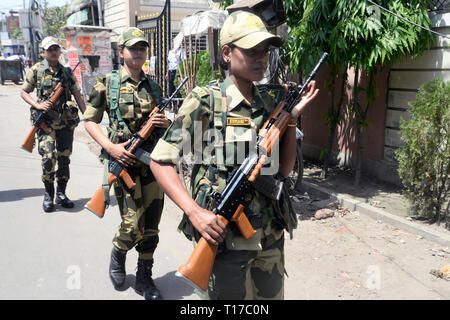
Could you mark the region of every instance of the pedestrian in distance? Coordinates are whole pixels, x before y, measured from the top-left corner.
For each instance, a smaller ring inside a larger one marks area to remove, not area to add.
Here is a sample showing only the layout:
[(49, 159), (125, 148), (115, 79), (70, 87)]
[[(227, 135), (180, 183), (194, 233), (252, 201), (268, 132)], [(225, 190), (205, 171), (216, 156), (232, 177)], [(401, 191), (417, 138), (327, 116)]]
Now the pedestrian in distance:
[[(206, 87), (196, 87), (185, 100), (171, 126), (157, 144), (151, 155), (152, 160), (150, 166), (163, 191), (185, 212), (179, 228), (189, 238), (198, 241), (200, 236), (213, 245), (219, 245), (209, 282), (207, 292), (210, 299), (284, 299), (284, 229), (291, 233), (296, 226), (296, 218), (285, 187), (279, 200), (273, 200), (253, 188), (244, 196), (249, 202), (245, 212), (257, 233), (246, 241), (234, 224), (225, 225), (212, 211), (215, 202), (214, 191), (223, 192), (231, 173), (240, 165), (238, 159), (244, 159), (258, 132), (276, 106), (276, 102), (265, 92), (259, 93), (253, 82), (262, 80), (268, 64), (270, 46), (281, 46), (282, 40), (268, 32), (263, 22), (257, 15), (242, 11), (232, 13), (226, 20), (220, 32), (221, 58), (221, 67), (229, 71), (224, 81), (213, 83)], [(278, 170), (272, 175), (273, 179), (284, 181), (294, 166), (296, 145), (295, 127), (300, 113), (318, 94), (313, 80), (291, 113), (292, 119), (280, 143)], [(201, 159), (195, 161), (192, 177), (192, 197), (183, 187), (174, 168), (179, 156), (185, 155), (185, 150), (192, 150), (201, 145)], [(215, 136), (209, 141), (203, 137)]]
[[(170, 49), (168, 55), (168, 63), (166, 75), (166, 79), (168, 82), (169, 96), (173, 95), (172, 94), (176, 89), (174, 82), (176, 78), (178, 66), (181, 61), (181, 49), (179, 48), (174, 48), (173, 45), (173, 40), (171, 41), (172, 47), (171, 51)], [(176, 98), (181, 98), (181, 94), (177, 93)], [(176, 105), (178, 110), (179, 103), (177, 102), (174, 104)]]
[[(33, 66), (27, 73), (21, 91), (21, 97), (30, 105), (31, 117), (32, 122), (37, 116), (39, 110), (47, 113), (51, 110), (57, 114), (54, 118), (49, 117), (44, 121), (51, 132), (46, 133), (42, 128), (36, 132), (38, 151), (42, 158), (42, 178), (45, 188), (43, 207), (44, 212), (53, 212), (55, 192), (54, 186), (55, 174), (57, 179), (56, 198), (55, 202), (65, 208), (73, 208), (74, 204), (66, 195), (66, 189), (70, 176), (70, 171), (69, 167), (75, 129), (80, 121), (78, 109), (83, 113), (86, 107), (79, 85), (71, 69), (63, 66), (59, 63), (59, 57), (61, 53), (61, 47), (55, 37), (45, 37), (41, 43), (44, 59)], [(55, 105), (48, 100), (56, 85), (61, 82), (63, 83), (64, 91)], [(37, 92), (37, 102), (31, 95), (35, 88)], [(73, 94), (76, 104), (70, 99)]]
[[(113, 239), (109, 272), (110, 278), (116, 289), (122, 287), (126, 278), (125, 262), (127, 252), (135, 247), (139, 254), (137, 266), (135, 289), (147, 299), (154, 300), (163, 298), (152, 278), (153, 255), (159, 241), (158, 228), (163, 207), (163, 192), (156, 181), (149, 167), (136, 160), (135, 155), (125, 149), (132, 135), (138, 131), (151, 112), (161, 102), (161, 88), (142, 71), (142, 67), (147, 58), (149, 45), (142, 31), (137, 28), (131, 27), (123, 31), (118, 42), (118, 52), (124, 63), (120, 69), (98, 79), (90, 96), (84, 116), (86, 130), (102, 148), (100, 158), (106, 166), (108, 159), (115, 159), (124, 166), (136, 185), (130, 189), (121, 179), (117, 179), (113, 185), (121, 216), (122, 222)], [(165, 130), (171, 123), (164, 114), (156, 113), (152, 118), (156, 128), (151, 137), (144, 142), (141, 148), (150, 152)], [(108, 136), (105, 135), (98, 124), (102, 119), (105, 111), (109, 116)], [(118, 99), (110, 99), (114, 91), (118, 93)]]

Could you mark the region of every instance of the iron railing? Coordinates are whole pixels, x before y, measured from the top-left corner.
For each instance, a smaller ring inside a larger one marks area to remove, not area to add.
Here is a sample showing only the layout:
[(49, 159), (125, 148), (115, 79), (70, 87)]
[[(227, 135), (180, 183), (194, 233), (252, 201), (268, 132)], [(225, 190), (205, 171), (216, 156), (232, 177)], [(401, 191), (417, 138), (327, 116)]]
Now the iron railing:
[(149, 57), (155, 57), (155, 63), (154, 70), (151, 74), (152, 79), (159, 84), (162, 89), (164, 96), (169, 97), (167, 82), (165, 80), (165, 75), (167, 71), (167, 63), (168, 51), (170, 50), (171, 32), (171, 23), (170, 0), (167, 0), (163, 10), (160, 15), (154, 18), (135, 17), (136, 22), (136, 26), (144, 32), (150, 45)]

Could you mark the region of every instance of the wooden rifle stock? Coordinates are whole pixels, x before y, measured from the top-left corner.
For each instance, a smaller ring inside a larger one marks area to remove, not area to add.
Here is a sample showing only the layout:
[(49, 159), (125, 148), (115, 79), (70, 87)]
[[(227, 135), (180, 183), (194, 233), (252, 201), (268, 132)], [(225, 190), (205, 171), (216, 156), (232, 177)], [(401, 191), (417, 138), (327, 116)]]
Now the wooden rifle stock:
[[(280, 102), (279, 106), (278, 106), (273, 114), (267, 121), (263, 128), (260, 131), (258, 135), (262, 138), (259, 146), (260, 151), (264, 150), (265, 154), (261, 155), (259, 159), (257, 164), (249, 177), (249, 181), (253, 183), (258, 176), (261, 170), (265, 163), (267, 156), (270, 156), (272, 151), (273, 147), (277, 145), (279, 142), (280, 137), (284, 134), (292, 118), (290, 114), (283, 109), (285, 102)], [(269, 131), (265, 130), (266, 126), (270, 120), (274, 121), (272, 126)]]
[[(161, 113), (178, 92), (187, 80), (187, 76), (175, 90), (172, 95), (162, 106), (160, 105), (153, 109), (145, 122), (137, 133), (133, 135), (129, 144), (127, 145), (126, 150), (134, 154), (144, 141), (148, 139), (154, 131), (155, 127), (153, 124), (152, 117), (157, 113)], [(100, 218), (103, 218), (106, 206), (104, 195), (103, 186), (100, 186), (94, 194), (92, 198), (86, 203), (84, 207), (96, 215)], [(129, 189), (133, 188), (136, 185), (126, 170), (127, 169), (123, 169), (118, 176), (123, 180)], [(110, 172), (108, 176), (109, 189), (113, 182), (117, 179), (116, 175)], [(116, 162), (118, 160), (111, 160)]]
[[(24, 141), (21, 145), (21, 148), (31, 153), (34, 145), (34, 141), (35, 135), (38, 129), (41, 128), (45, 133), (49, 134), (51, 131), (45, 123), (45, 121), (42, 110), (33, 124), (31, 129), (27, 135)], [(56, 104), (64, 90), (62, 82), (59, 82), (54, 88), (47, 101), (51, 102), (52, 106)], [(81, 62), (77, 62), (79, 63), (73, 68), (72, 73), (76, 69)]]
[(38, 129), (41, 128), (47, 134), (51, 132), (50, 130), (45, 123), (46, 122), (42, 122), (39, 126), (35, 126), (33, 125), (26, 137), (21, 145), (21, 148), (31, 153), (32, 153), (34, 142), (35, 135)]
[[(92, 212), (100, 218), (103, 218), (105, 211), (106, 205), (105, 203), (103, 187), (99, 187), (94, 194), (90, 200), (85, 204), (85, 208)], [(128, 188), (134, 188), (135, 184), (129, 175), (126, 170), (122, 170), (119, 176), (126, 184)], [(109, 173), (108, 178), (109, 189), (112, 184), (117, 178), (113, 173)]]
[[(271, 156), (272, 148), (278, 144), (281, 137), (285, 132), (292, 118), (291, 112), (302, 96), (303, 92), (318, 70), (327, 58), (328, 54), (324, 53), (319, 62), (311, 73), (300, 91), (295, 98), (292, 93), (285, 99), (279, 103), (274, 111), (269, 117), (258, 134), (258, 141), (257, 145), (259, 153), (259, 158), (256, 162), (249, 161), (249, 166), (255, 164), (250, 172), (248, 180), (253, 183), (258, 176), (266, 160), (267, 156)], [(206, 291), (217, 251), (217, 246), (209, 244), (204, 238), (201, 238), (187, 262), (178, 269), (176, 275), (201, 290)], [(248, 239), (256, 233), (243, 211), (244, 207), (240, 204), (233, 216), (230, 220), (235, 222), (245, 239)], [(228, 220), (221, 215), (217, 216), (228, 226)], [(260, 153), (265, 150), (265, 154)], [(242, 179), (242, 175), (238, 178)], [(228, 185), (224, 191), (227, 190)]]
[[(151, 134), (154, 130), (154, 126), (151, 119), (153, 115), (159, 111), (159, 110), (156, 106), (150, 114), (148, 119), (137, 134), (142, 139), (133, 139), (129, 146), (126, 147), (128, 151), (134, 154), (139, 146), (141, 145), (142, 141), (147, 139)], [(100, 218), (104, 216), (106, 206), (104, 197), (103, 186), (100, 186), (89, 201), (85, 204), (85, 208), (92, 212)], [(126, 184), (128, 188), (132, 188), (136, 185), (128, 173), (124, 168), (120, 173), (119, 176)], [(109, 172), (108, 179), (109, 189), (112, 184), (118, 177), (113, 174)]]
[[(202, 237), (197, 244), (188, 261), (177, 270), (176, 275), (195, 287), (201, 290), (206, 291), (209, 279), (212, 269), (217, 251), (218, 246), (209, 243)], [(239, 205), (233, 216), (230, 220), (235, 222), (241, 233), (244, 238), (248, 239), (253, 236), (256, 232), (251, 225), (244, 212), (244, 205)], [(217, 215), (226, 226), (229, 223), (227, 219), (220, 215)]]

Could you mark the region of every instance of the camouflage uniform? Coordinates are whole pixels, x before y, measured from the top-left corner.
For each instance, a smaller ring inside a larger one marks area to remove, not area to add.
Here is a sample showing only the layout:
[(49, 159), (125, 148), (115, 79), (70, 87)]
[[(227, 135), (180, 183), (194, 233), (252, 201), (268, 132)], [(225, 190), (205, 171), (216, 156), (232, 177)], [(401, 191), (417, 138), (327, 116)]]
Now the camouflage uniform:
[[(70, 177), (69, 165), (72, 149), (74, 129), (79, 123), (78, 109), (75, 103), (71, 101), (71, 94), (81, 90), (70, 68), (64, 67), (58, 63), (58, 70), (54, 72), (50, 70), (47, 59), (34, 65), (28, 72), (22, 88), (25, 92), (30, 93), (37, 87), (37, 95), (39, 103), (46, 100), (50, 95), (55, 86), (65, 78), (68, 84), (64, 92), (57, 103), (51, 108), (61, 116), (57, 119), (49, 120), (44, 120), (51, 131), (48, 135), (40, 128), (37, 133), (38, 145), (38, 151), (42, 158), (42, 168), (43, 172), (42, 179), (43, 183), (49, 183), (53, 184), (55, 177), (55, 171), (58, 183), (66, 184)], [(37, 110), (32, 107), (30, 107), (32, 123), (37, 115)], [(58, 163), (58, 168), (56, 171), (56, 163)]]
[[(139, 162), (126, 170), (137, 185), (130, 190), (121, 179), (117, 179), (114, 184), (114, 189), (122, 219), (122, 222), (113, 240), (113, 245), (120, 250), (127, 251), (136, 246), (140, 258), (146, 260), (151, 259), (159, 241), (158, 228), (163, 207), (163, 193), (155, 179), (149, 167)], [(125, 125), (121, 130), (118, 119), (111, 118), (109, 100), (111, 75), (99, 77), (90, 96), (83, 118), (100, 124), (105, 110), (110, 116), (110, 125), (108, 129), (108, 138), (114, 143), (121, 143), (127, 141), (133, 134), (137, 132), (148, 117), (153, 108), (161, 101), (160, 88), (142, 73), (138, 84), (131, 78), (124, 67), (119, 72), (120, 77), (119, 86), (119, 96), (118, 107)], [(164, 130), (157, 127), (152, 135), (143, 145), (143, 149), (150, 152)], [(100, 159), (103, 161), (109, 157), (103, 149)]]
[[(190, 147), (194, 154), (202, 153), (201, 165), (195, 169), (192, 183), (193, 197), (199, 205), (210, 210), (214, 207), (214, 200), (211, 195), (213, 190), (222, 191), (231, 172), (240, 164), (238, 150), (245, 147), (246, 151), (253, 142), (257, 132), (275, 108), (275, 102), (269, 94), (255, 92), (254, 102), (250, 104), (243, 96), (231, 80), (226, 78), (222, 86), (216, 85), (209, 87), (196, 87), (185, 100), (175, 120), (157, 144), (151, 155), (153, 160), (166, 163), (176, 163), (180, 154), (185, 152), (186, 145), (189, 141), (186, 136), (192, 137)], [(271, 200), (255, 190), (252, 190), (244, 197), (250, 201), (245, 213), (263, 218), (259, 224), (253, 226), (258, 233), (248, 240), (244, 239), (234, 224), (230, 224), (226, 239), (219, 249), (210, 279), (208, 292), (211, 299), (257, 299), (261, 298), (276, 299), (283, 299), (284, 263), (284, 228), (291, 232), (296, 226), (296, 220), (285, 190), (280, 201)], [(212, 147), (205, 134), (208, 129), (215, 129), (221, 131), (225, 122), (223, 148)], [(179, 228), (190, 238), (199, 239), (199, 235), (185, 214)], [(225, 107), (221, 98), (226, 95)], [(211, 150), (210, 155), (202, 151)], [(223, 153), (223, 161), (219, 160)], [(227, 121), (221, 121), (225, 116)]]

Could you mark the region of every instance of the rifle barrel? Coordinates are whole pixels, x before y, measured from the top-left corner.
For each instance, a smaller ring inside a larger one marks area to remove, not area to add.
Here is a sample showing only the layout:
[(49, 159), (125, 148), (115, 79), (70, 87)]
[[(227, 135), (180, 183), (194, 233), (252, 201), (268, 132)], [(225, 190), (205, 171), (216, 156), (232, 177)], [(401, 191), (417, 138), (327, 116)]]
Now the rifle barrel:
[(169, 104), (181, 88), (186, 82), (188, 79), (188, 77), (185, 77), (176, 89), (169, 98), (165, 101), (163, 107), (162, 105), (158, 112), (158, 113), (162, 113), (162, 112)]
[(325, 62), (328, 57), (328, 53), (324, 52), (319, 61), (313, 70), (309, 75), (295, 99), (289, 105), (286, 111), (291, 112), (292, 110), (299, 101), (305, 89), (306, 89), (308, 85), (316, 75), (317, 72), (323, 63)]

